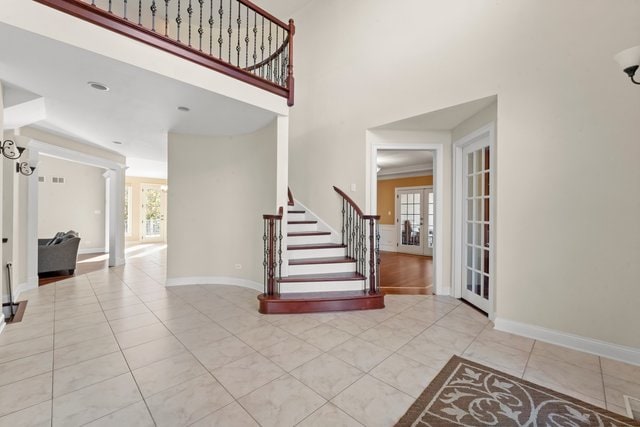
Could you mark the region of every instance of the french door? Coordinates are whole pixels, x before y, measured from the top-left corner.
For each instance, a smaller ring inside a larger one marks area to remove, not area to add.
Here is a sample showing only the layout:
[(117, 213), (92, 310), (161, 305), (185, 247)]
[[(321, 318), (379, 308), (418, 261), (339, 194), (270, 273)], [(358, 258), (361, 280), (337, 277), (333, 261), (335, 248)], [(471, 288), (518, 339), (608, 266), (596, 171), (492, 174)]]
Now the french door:
[(161, 185), (143, 184), (141, 187), (142, 212), (141, 237), (141, 241), (146, 242), (164, 242), (166, 239), (166, 194)]
[(493, 260), (493, 244), (491, 240), (493, 224), (493, 194), (494, 190), (493, 177), (493, 155), (489, 136), (480, 139), (463, 148), (462, 153), (462, 236), (462, 298), (485, 312), (490, 313), (493, 300), (492, 290)]
[(434, 195), (432, 187), (426, 188), (404, 189), (396, 189), (396, 222), (398, 237), (398, 251), (400, 252), (431, 256), (433, 254), (435, 225), (434, 221), (435, 215)]

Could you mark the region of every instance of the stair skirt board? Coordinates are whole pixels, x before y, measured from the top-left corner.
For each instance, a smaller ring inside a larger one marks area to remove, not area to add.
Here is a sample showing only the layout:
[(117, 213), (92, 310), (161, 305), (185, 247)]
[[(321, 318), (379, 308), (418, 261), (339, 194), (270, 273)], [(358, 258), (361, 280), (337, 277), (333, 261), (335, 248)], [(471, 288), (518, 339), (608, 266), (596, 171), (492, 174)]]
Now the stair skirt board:
[(305, 294), (291, 294), (270, 296), (260, 295), (258, 297), (260, 304), (259, 312), (263, 314), (282, 314), (305, 313), (359, 310), (378, 309), (384, 308), (384, 293), (371, 294), (363, 291), (357, 292), (337, 292)]

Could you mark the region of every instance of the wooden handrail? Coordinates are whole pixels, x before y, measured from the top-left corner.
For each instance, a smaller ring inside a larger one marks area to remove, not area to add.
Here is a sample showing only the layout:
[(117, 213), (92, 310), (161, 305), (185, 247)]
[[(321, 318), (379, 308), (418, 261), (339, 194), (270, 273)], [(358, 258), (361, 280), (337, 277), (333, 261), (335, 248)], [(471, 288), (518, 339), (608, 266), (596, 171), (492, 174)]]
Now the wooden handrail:
[[(219, 21), (220, 37), (214, 30), (212, 20), (205, 19), (210, 15), (214, 20), (214, 11), (205, 8), (210, 13), (204, 16), (202, 4), (187, 8), (182, 13), (182, 20), (174, 19), (174, 15), (166, 19), (163, 9), (165, 3), (160, 0), (151, 2), (156, 9), (148, 11), (149, 1), (142, 7), (143, 0), (128, 0), (129, 10), (125, 0), (109, 2), (109, 9), (113, 3), (114, 10), (101, 9), (90, 0), (33, 0), (42, 4), (149, 45), (275, 94), (286, 98), (289, 106), (293, 105), (294, 84), (292, 58), (293, 35), (295, 27), (292, 20), (287, 24), (248, 0), (234, 0), (239, 14), (242, 6), (247, 9), (236, 20), (235, 11), (228, 32), (222, 33)], [(258, 64), (249, 65), (249, 58), (256, 62), (258, 35), (254, 28), (249, 28), (249, 13), (254, 13), (264, 19), (262, 26), (261, 51), (269, 56)], [(269, 39), (269, 49), (265, 51), (265, 25), (270, 29), (269, 24), (275, 24), (274, 31), (282, 36), (282, 40), (276, 38), (275, 53), (271, 49), (271, 39)], [(124, 16), (117, 16), (115, 6), (122, 1), (124, 5)], [(164, 33), (166, 29), (174, 30), (177, 22), (177, 40)], [(180, 22), (182, 22), (182, 33), (184, 40), (180, 39)], [(219, 43), (213, 48), (214, 37)], [(240, 39), (240, 33), (245, 34), (245, 39)], [(144, 26), (149, 20), (152, 24)], [(223, 45), (226, 52), (222, 55)], [(242, 18), (242, 27), (238, 19)], [(231, 14), (230, 9), (225, 17)], [(230, 38), (233, 30), (234, 38)], [(193, 16), (194, 23), (190, 24)], [(127, 9), (131, 14), (127, 15)]]
[(295, 203), (294, 202), (293, 196), (291, 191), (289, 187), (288, 189), (288, 206), (294, 206)]
[(263, 215), (263, 219), (282, 219), (283, 217), (283, 207), (279, 207), (278, 212), (277, 214), (265, 214)]
[(359, 207), (347, 194), (337, 187), (333, 186), (334, 190), (348, 202), (355, 210), (360, 216), (364, 215), (362, 210)]

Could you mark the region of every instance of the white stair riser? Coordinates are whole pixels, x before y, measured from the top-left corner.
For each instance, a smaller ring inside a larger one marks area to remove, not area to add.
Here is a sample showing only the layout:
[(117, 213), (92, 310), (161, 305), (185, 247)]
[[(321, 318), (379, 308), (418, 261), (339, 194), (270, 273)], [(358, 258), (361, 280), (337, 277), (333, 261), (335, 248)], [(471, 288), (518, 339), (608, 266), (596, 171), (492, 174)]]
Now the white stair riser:
[(301, 221), (306, 220), (306, 215), (303, 213), (288, 213), (287, 216), (287, 220), (290, 221)]
[(334, 257), (340, 257), (346, 256), (346, 248), (340, 248), (309, 249), (299, 250), (288, 250), (288, 259), (306, 259), (311, 258)]
[(364, 289), (364, 281), (327, 281), (325, 282), (306, 282), (284, 283), (280, 283), (280, 293), (292, 293), (315, 292), (346, 291), (356, 291)]
[(356, 263), (342, 263), (320, 264), (289, 265), (289, 275), (316, 274), (338, 273), (347, 272), (352, 272), (356, 271)]
[(331, 243), (331, 235), (318, 235), (316, 236), (288, 236), (288, 241), (287, 239), (289, 245), (297, 245), (314, 244)]
[(287, 227), (287, 232), (297, 232), (314, 231), (318, 231), (318, 227), (316, 222), (316, 224), (288, 224)]

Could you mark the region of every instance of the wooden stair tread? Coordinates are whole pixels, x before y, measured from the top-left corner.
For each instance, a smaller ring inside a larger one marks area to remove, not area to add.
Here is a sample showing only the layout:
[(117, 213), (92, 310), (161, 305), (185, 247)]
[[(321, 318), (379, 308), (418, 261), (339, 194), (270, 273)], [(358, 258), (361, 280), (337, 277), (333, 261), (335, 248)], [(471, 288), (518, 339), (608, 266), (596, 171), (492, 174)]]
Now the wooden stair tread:
[(312, 236), (317, 236), (330, 235), (331, 233), (332, 232), (324, 231), (303, 231), (301, 232), (289, 232), (288, 231), (287, 236), (291, 237)]
[(333, 291), (331, 292), (293, 293), (287, 293), (276, 295), (266, 295), (262, 294), (257, 297), (260, 303), (260, 312), (264, 314), (280, 314), (324, 312), (375, 309), (381, 309), (385, 307), (384, 302), (384, 293), (369, 293), (369, 291)]
[(288, 261), (290, 266), (295, 265), (300, 265), (323, 264), (348, 263), (354, 263), (355, 259), (348, 257), (320, 257), (322, 258), (292, 259)]
[(302, 220), (298, 221), (288, 221), (288, 224), (317, 224), (318, 221), (312, 220)]
[(358, 272), (342, 272), (340, 273), (335, 273), (292, 275), (278, 279), (277, 281), (281, 283), (310, 282), (339, 281), (355, 281), (364, 280), (367, 278)]
[(306, 250), (321, 249), (346, 248), (346, 245), (333, 243), (320, 243), (318, 244), (312, 244), (292, 245), (288, 245), (287, 250)]
[(288, 213), (295, 214), (303, 214), (307, 212), (304, 210), (288, 210)]

